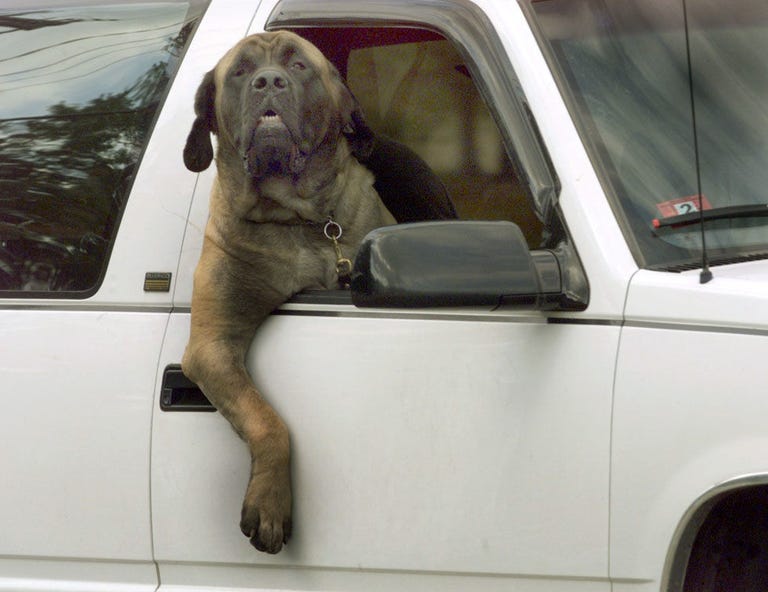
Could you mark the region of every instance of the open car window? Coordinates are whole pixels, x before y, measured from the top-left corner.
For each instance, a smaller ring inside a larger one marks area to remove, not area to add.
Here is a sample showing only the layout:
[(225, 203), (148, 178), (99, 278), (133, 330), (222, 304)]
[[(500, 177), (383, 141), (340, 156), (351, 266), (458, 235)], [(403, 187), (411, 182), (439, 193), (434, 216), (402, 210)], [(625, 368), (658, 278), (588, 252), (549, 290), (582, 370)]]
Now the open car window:
[(373, 28), (305, 27), (293, 31), (313, 42), (337, 67), (363, 108), (368, 124), (377, 133), (406, 146), (426, 162), (445, 187), (458, 217), (464, 219), (511, 220), (521, 227), (531, 248), (541, 246), (542, 227), (532, 208), (526, 187), (515, 173), (507, 155), (498, 127), (460, 55), (453, 43), (431, 30), (414, 28), (380, 27)]

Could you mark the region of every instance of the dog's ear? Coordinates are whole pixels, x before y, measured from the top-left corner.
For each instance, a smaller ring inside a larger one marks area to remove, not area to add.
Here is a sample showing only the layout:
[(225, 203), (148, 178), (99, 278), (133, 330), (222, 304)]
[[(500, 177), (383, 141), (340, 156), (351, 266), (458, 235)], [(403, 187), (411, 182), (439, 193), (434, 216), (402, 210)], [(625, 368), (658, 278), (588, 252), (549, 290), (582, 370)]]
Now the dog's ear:
[(214, 102), (215, 94), (215, 88), (213, 70), (210, 70), (204, 77), (196, 93), (194, 107), (196, 116), (186, 142), (183, 154), (184, 164), (191, 172), (200, 172), (208, 168), (213, 159), (213, 148), (210, 135), (217, 132)]
[(342, 111), (342, 133), (345, 137), (349, 145), (354, 156), (360, 160), (366, 160), (370, 155), (373, 148), (375, 136), (373, 132), (367, 124), (361, 107), (352, 93), (342, 81), (339, 75), (339, 82), (342, 88), (341, 113)]
[(344, 123), (343, 133), (347, 140), (355, 157), (363, 161), (369, 157), (373, 149), (375, 136), (373, 132), (367, 124), (364, 117), (362, 110), (359, 106), (350, 113), (349, 121)]

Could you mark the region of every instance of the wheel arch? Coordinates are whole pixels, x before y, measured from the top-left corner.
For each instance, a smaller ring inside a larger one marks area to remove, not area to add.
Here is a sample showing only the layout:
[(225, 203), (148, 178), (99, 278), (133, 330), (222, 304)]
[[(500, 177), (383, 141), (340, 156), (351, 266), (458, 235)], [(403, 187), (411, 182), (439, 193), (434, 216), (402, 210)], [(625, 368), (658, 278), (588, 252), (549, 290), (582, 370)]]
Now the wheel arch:
[[(681, 518), (671, 540), (665, 561), (660, 588), (661, 592), (684, 592), (686, 580), (691, 564), (692, 554), (699, 552), (706, 541), (700, 541), (698, 536), (709, 537), (713, 535), (712, 528), (707, 528), (720, 518), (717, 510), (737, 496), (753, 497), (756, 493), (765, 496), (768, 500), (768, 474), (761, 473), (741, 476), (723, 482), (708, 490), (698, 497)], [(753, 503), (748, 499), (739, 500), (748, 506)]]

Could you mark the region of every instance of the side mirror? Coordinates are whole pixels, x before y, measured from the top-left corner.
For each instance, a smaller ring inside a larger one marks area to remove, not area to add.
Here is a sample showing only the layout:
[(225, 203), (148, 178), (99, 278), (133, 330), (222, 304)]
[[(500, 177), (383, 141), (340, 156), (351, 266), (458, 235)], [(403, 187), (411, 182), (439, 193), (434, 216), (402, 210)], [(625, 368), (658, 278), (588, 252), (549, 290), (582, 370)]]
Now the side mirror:
[(530, 310), (568, 308), (585, 308), (586, 302), (572, 302), (564, 289), (561, 262), (554, 251), (544, 250), (530, 251), (519, 227), (512, 222), (456, 221), (439, 221), (397, 225), (380, 228), (369, 233), (362, 242), (354, 264), (351, 286), (353, 303), (359, 307), (387, 307), (392, 308), (458, 306), (511, 306)]

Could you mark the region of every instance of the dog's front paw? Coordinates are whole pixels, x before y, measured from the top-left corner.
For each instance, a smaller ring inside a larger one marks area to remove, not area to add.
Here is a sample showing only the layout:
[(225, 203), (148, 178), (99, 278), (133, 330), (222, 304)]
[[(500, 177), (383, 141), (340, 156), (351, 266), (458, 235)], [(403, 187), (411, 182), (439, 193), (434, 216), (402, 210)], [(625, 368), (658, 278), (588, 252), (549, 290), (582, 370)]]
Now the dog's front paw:
[(291, 492), (289, 472), (286, 468), (282, 470), (262, 472), (252, 474), (245, 497), (242, 510), (240, 528), (243, 533), (257, 550), (272, 554), (277, 554), (288, 541), (292, 532), (291, 503)]

